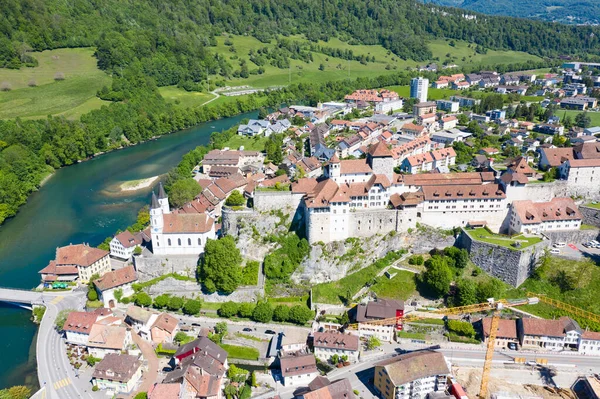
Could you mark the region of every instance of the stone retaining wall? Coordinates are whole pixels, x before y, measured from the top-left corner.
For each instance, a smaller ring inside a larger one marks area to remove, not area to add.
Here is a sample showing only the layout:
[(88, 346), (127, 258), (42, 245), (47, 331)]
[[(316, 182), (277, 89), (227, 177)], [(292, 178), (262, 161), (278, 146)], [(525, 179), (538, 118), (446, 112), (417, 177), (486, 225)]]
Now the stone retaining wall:
[(573, 231), (564, 231), (544, 232), (543, 235), (547, 237), (552, 244), (559, 242), (563, 242), (569, 244), (578, 244), (588, 242), (592, 240), (597, 240), (600, 232), (599, 230), (575, 230)]
[(579, 206), (579, 209), (583, 217), (583, 224), (594, 226), (600, 228), (600, 209), (593, 208), (584, 206)]
[(190, 277), (195, 277), (199, 256), (191, 255), (187, 256), (179, 255), (168, 255), (164, 256), (150, 255), (145, 255), (141, 256), (136, 256), (133, 258), (135, 267), (137, 271), (139, 281), (144, 282), (168, 273), (175, 273)]
[(256, 190), (254, 193), (253, 202), (255, 211), (260, 211), (283, 210), (288, 209), (293, 210), (297, 209), (304, 194), (295, 194), (290, 191), (262, 191)]
[(544, 249), (550, 246), (551, 240), (545, 240), (537, 244), (532, 245), (520, 250), (512, 249), (499, 245), (479, 241), (472, 238), (464, 229), (456, 241), (456, 246), (460, 248), (466, 248), (469, 252), (471, 261), (488, 273), (513, 286), (517, 287), (524, 282), (534, 269), (539, 259), (544, 253)]

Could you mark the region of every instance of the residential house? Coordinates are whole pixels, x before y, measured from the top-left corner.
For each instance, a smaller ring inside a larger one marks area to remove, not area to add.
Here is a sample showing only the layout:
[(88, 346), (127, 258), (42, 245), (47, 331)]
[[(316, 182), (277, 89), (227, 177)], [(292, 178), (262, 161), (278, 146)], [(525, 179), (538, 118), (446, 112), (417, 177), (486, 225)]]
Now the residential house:
[(278, 348), (281, 352), (285, 353), (303, 351), (307, 349), (307, 334), (304, 330), (292, 327), (288, 327), (279, 333), (279, 341)]
[(401, 130), (404, 134), (409, 135), (415, 137), (420, 137), (427, 133), (425, 127), (411, 123), (406, 123), (402, 126)]
[(268, 126), (265, 132), (265, 136), (269, 136), (272, 134), (279, 134), (283, 133), (288, 130), (292, 126), (291, 122), (287, 119), (281, 119), (283, 120), (278, 120), (274, 123)]
[(451, 373), (449, 365), (442, 353), (426, 350), (399, 355), (380, 362), (375, 365), (374, 387), (383, 399), (424, 399), (430, 392), (442, 392), (446, 390), (447, 380)]
[(507, 170), (513, 173), (520, 173), (524, 175), (529, 178), (533, 178), (537, 172), (532, 168), (530, 167), (528, 163), (526, 158), (521, 156), (509, 162), (507, 166)]
[(356, 396), (353, 391), (354, 391), (350, 382), (347, 378), (336, 380), (332, 382), (325, 377), (319, 376), (308, 384), (308, 390), (302, 390), (295, 396), (300, 399), (321, 399), (325, 398), (330, 399), (356, 399)]
[(558, 167), (568, 160), (572, 160), (575, 159), (574, 153), (572, 148), (568, 147), (564, 148), (551, 147), (547, 148), (539, 148), (538, 150), (540, 154), (539, 165), (540, 169), (547, 169), (553, 167)]
[(176, 318), (166, 313), (160, 313), (157, 317), (150, 329), (152, 342), (156, 344), (167, 342), (172, 342), (176, 334), (179, 330), (179, 320)]
[(485, 147), (480, 150), (479, 153), (483, 155), (496, 155), (500, 153), (501, 152), (497, 149), (492, 147)]
[(414, 174), (426, 171), (430, 171), (442, 167), (448, 167), (456, 164), (456, 153), (452, 147), (448, 147), (431, 151), (427, 153), (420, 154), (407, 157), (403, 162), (401, 166), (402, 170), (408, 173)]
[(127, 230), (114, 236), (109, 245), (110, 247), (110, 255), (122, 259), (130, 259), (134, 252), (134, 250), (142, 245), (143, 241), (142, 233), (141, 232), (133, 234)]
[(460, 103), (458, 101), (444, 100), (438, 100), (436, 101), (437, 109), (440, 110), (452, 113), (458, 112), (460, 107)]
[(532, 318), (523, 318), (517, 320), (517, 330), (520, 343), (524, 349), (536, 349), (543, 348), (547, 350), (562, 350), (568, 348), (577, 348), (582, 331), (577, 322), (568, 317), (562, 317), (557, 320), (540, 319)]
[(270, 125), (270, 122), (265, 120), (260, 120), (250, 119), (247, 124), (240, 124), (237, 131), (238, 135), (242, 135), (244, 136), (251, 137), (256, 136), (262, 134), (267, 130)]
[(583, 354), (600, 356), (600, 333), (586, 330), (581, 333), (580, 339), (578, 345), (578, 351)]
[(235, 168), (237, 173), (242, 167), (253, 165), (262, 166), (264, 159), (264, 154), (258, 151), (253, 151), (221, 150), (216, 149), (208, 152), (204, 157), (202, 161), (202, 169), (204, 174), (210, 175), (212, 169), (216, 167), (220, 167)]
[(468, 74), (464, 77), (466, 77), (466, 81), (471, 85), (479, 85), (480, 81), (482, 80), (482, 76), (478, 74)]
[(403, 99), (396, 99), (398, 100), (381, 102), (376, 103), (375, 108), (375, 113), (378, 114), (386, 114), (392, 111), (400, 110), (404, 107), (404, 103)]
[(415, 117), (418, 117), (427, 114), (436, 113), (437, 111), (437, 106), (436, 102), (430, 101), (426, 101), (424, 102), (420, 102), (414, 105), (413, 106), (413, 113)]
[(203, 336), (179, 347), (174, 356), (175, 360), (177, 364), (183, 364), (186, 359), (198, 357), (196, 355), (200, 354), (204, 357), (208, 356), (211, 360), (202, 363), (216, 364), (220, 364), (220, 367), (217, 365), (217, 369), (213, 370), (216, 374), (222, 375), (228, 367), (227, 362), (227, 352), (222, 349), (208, 338)]
[(394, 340), (396, 330), (400, 325), (401, 319), (404, 315), (404, 302), (390, 299), (380, 298), (374, 301), (370, 301), (366, 304), (359, 304), (351, 310), (351, 317), (358, 325), (358, 332), (360, 337), (366, 337), (375, 336), (383, 341), (390, 342)]
[(73, 281), (78, 280), (82, 283), (88, 283), (90, 278), (95, 274), (102, 276), (111, 270), (109, 252), (95, 247), (91, 247), (87, 244), (82, 244), (72, 245), (57, 248), (55, 259), (51, 261), (45, 268), (39, 271), (45, 284), (50, 284), (56, 281)]
[(501, 83), (505, 85), (516, 85), (520, 83), (520, 76), (511, 74), (503, 74), (501, 78)]
[(107, 273), (98, 279), (94, 281), (94, 285), (99, 297), (99, 300), (103, 301), (104, 307), (111, 308), (115, 307), (118, 301), (115, 297), (115, 293), (118, 289), (121, 297), (128, 297), (134, 294), (134, 291), (132, 285), (137, 279), (137, 275), (134, 266), (130, 265)]
[(460, 82), (453, 82), (452, 85), (452, 89), (455, 90), (463, 90), (467, 89), (472, 85), (468, 82), (462, 81)]
[(132, 342), (131, 333), (126, 327), (117, 325), (105, 325), (96, 323), (91, 328), (87, 343), (88, 353), (97, 358), (103, 358), (108, 354), (113, 353), (118, 354), (126, 350)]
[(182, 399), (181, 394), (183, 393), (181, 390), (181, 384), (175, 383), (165, 384), (167, 383), (156, 383), (150, 387), (147, 393), (147, 399)]
[(120, 354), (107, 354), (95, 367), (92, 376), (92, 384), (101, 390), (105, 390), (107, 395), (128, 394), (135, 388), (141, 377), (142, 371), (142, 363), (137, 356)]
[(328, 361), (333, 355), (337, 355), (340, 357), (347, 356), (349, 362), (354, 363), (358, 362), (360, 353), (360, 344), (358, 336), (349, 334), (343, 334), (336, 331), (334, 332), (315, 332), (313, 340), (314, 353), (315, 357), (323, 361)]
[(392, 91), (385, 89), (379, 90), (357, 90), (351, 94), (345, 96), (345, 103), (352, 103), (365, 102), (374, 105), (381, 102), (388, 102), (397, 101), (399, 98), (398, 94)]
[(458, 125), (458, 118), (453, 115), (449, 115), (451, 116), (446, 116), (441, 118), (440, 123), (440, 128), (443, 130), (448, 130), (454, 128)]
[(545, 231), (568, 230), (579, 230), (582, 220), (582, 216), (577, 207), (572, 199), (567, 197), (563, 198), (555, 197), (550, 201), (536, 203), (530, 200), (520, 200), (512, 202), (510, 214), (510, 223), (509, 230), (513, 233), (539, 234)]
[(315, 357), (312, 353), (300, 352), (294, 352), (296, 353), (287, 354), (280, 358), (281, 375), (283, 380), (283, 385), (287, 387), (292, 386), (299, 386), (306, 385), (317, 377), (319, 374), (316, 364)]
[(506, 111), (502, 109), (497, 109), (486, 112), (486, 115), (489, 116), (492, 121), (501, 121), (505, 119), (506, 117)]
[(540, 123), (535, 125), (533, 130), (539, 133), (545, 134), (548, 135), (563, 135), (564, 133), (564, 127), (560, 125), (549, 124), (545, 123)]
[(135, 332), (143, 338), (147, 340), (151, 340), (151, 334), (150, 330), (154, 323), (158, 315), (154, 312), (144, 308), (139, 307), (134, 305), (130, 305), (127, 309), (125, 322), (132, 327)]
[[(517, 325), (516, 320), (506, 319), (498, 319), (498, 329), (496, 333), (495, 344), (495, 348), (502, 349), (518, 349), (519, 341), (517, 333)], [(476, 324), (484, 339), (484, 343), (487, 344), (489, 339), (492, 318), (488, 317), (479, 320)]]
[(432, 82), (432, 88), (440, 89), (444, 88), (448, 88), (450, 83), (448, 80), (440, 80)]
[(92, 328), (98, 317), (97, 313), (91, 312), (70, 312), (62, 328), (65, 333), (66, 341), (69, 343), (80, 345), (86, 345)]
[(459, 103), (460, 107), (466, 107), (470, 108), (474, 106), (479, 104), (482, 100), (465, 97), (459, 96), (451, 96), (450, 99), (452, 101), (456, 101)]

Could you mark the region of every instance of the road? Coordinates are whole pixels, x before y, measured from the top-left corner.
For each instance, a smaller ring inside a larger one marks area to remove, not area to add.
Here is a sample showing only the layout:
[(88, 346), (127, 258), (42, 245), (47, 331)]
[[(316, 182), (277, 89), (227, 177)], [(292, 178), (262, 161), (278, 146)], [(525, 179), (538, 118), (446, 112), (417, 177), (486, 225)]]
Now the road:
[(50, 399), (62, 399), (95, 398), (102, 397), (95, 393), (92, 397), (91, 385), (89, 380), (85, 380), (81, 377), (76, 377), (74, 368), (70, 365), (67, 355), (65, 342), (55, 328), (55, 321), (59, 312), (64, 309), (70, 309), (83, 310), (86, 292), (81, 290), (70, 292), (53, 294), (45, 293), (43, 299), (47, 309), (39, 329), (36, 347), (38, 376), (40, 387), (46, 387), (46, 397)]

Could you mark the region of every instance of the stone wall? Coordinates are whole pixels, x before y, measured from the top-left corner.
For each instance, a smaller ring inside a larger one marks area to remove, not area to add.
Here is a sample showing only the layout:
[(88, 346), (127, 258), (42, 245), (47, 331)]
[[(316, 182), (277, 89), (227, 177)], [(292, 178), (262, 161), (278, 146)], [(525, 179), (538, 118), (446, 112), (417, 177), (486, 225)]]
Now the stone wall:
[(464, 229), (456, 241), (456, 246), (460, 248), (466, 248), (469, 252), (471, 261), (488, 273), (513, 286), (517, 287), (522, 284), (534, 269), (539, 259), (544, 253), (544, 249), (550, 246), (550, 241), (546, 240), (534, 245), (532, 245), (520, 250), (511, 249), (503, 246), (484, 242), (473, 239)]
[(223, 235), (228, 235), (237, 236), (241, 227), (244, 227), (245, 224), (252, 224), (256, 222), (260, 216), (260, 214), (251, 210), (238, 211), (234, 211), (229, 208), (224, 207), (222, 213), (222, 223), (221, 230)]
[(253, 201), (255, 210), (260, 212), (283, 209), (281, 210), (288, 208), (292, 210), (297, 209), (304, 194), (295, 194), (290, 191), (257, 191), (254, 192), (254, 197)]
[(155, 255), (134, 256), (134, 264), (138, 274), (138, 278), (140, 282), (144, 282), (168, 273), (175, 273), (190, 277), (195, 277), (199, 256), (189, 255), (167, 255), (163, 256)]
[(374, 210), (362, 211), (356, 211), (350, 212), (349, 225), (349, 237), (368, 237), (374, 235), (375, 233), (384, 234), (397, 230), (397, 213), (400, 211), (383, 209), (372, 209)]
[(600, 209), (593, 208), (584, 206), (579, 206), (579, 209), (583, 217), (583, 224), (594, 226), (600, 228)]
[(549, 232), (549, 231), (542, 233), (545, 237), (547, 237), (551, 244), (562, 242), (569, 244), (578, 244), (588, 242), (592, 240), (597, 240), (599, 236), (600, 230), (574, 230), (572, 231), (555, 231)]

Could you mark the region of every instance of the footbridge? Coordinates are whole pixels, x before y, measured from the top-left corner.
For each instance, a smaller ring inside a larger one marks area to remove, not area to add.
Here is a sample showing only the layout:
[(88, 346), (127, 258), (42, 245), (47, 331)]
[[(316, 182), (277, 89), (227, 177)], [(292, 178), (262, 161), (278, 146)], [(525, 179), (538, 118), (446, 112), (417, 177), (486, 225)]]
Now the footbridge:
[(8, 303), (16, 305), (24, 308), (31, 309), (33, 305), (42, 304), (44, 303), (43, 293), (29, 290), (22, 289), (8, 288), (0, 287), (0, 302)]

